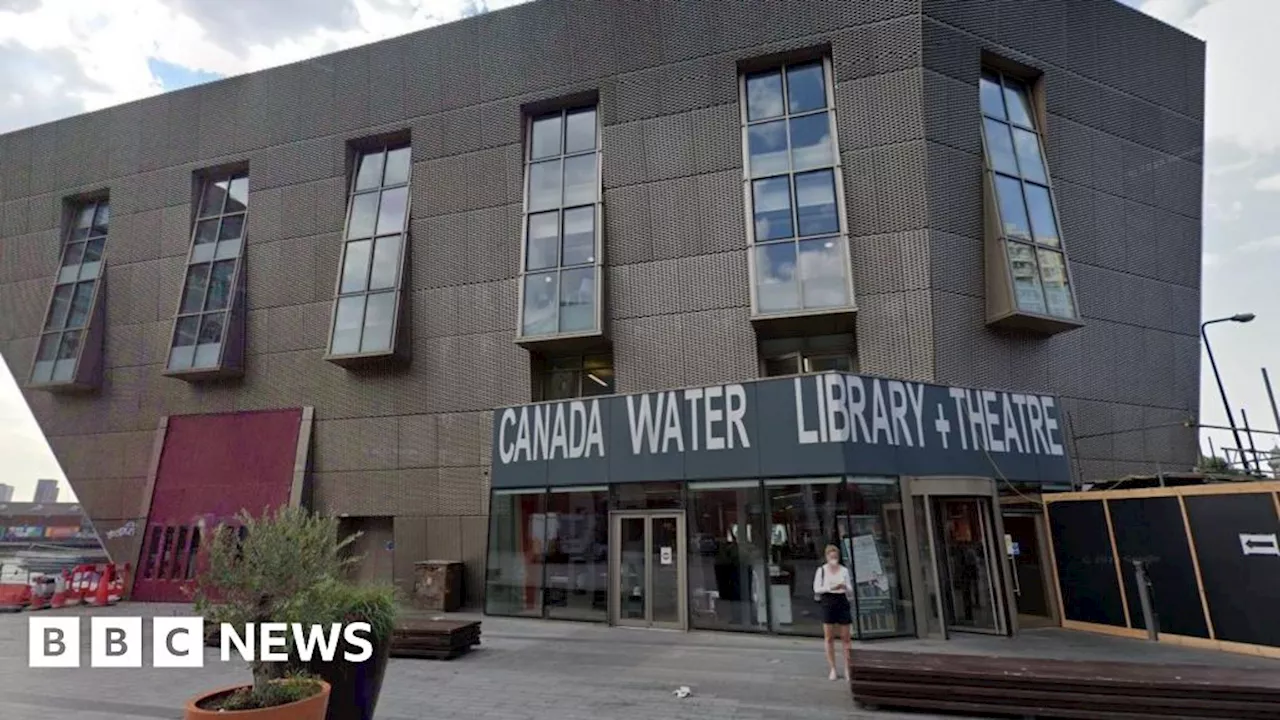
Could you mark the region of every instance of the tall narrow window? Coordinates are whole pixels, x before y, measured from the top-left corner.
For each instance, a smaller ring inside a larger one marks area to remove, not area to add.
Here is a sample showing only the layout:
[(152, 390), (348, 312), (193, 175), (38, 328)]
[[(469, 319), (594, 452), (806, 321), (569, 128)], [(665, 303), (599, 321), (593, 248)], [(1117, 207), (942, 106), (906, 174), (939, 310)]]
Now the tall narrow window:
[(249, 201), (249, 178), (246, 172), (209, 177), (202, 179), (185, 280), (176, 314), (167, 366), (170, 374), (230, 372), (239, 372), (243, 365), (243, 343), (242, 320), (244, 309), (239, 301), (242, 280), (241, 263)]
[(980, 79), (980, 101), (989, 193), (995, 202), (987, 205), (992, 216), (987, 226), (995, 228), (994, 239), (1001, 244), (996, 257), (1004, 262), (995, 267), (1007, 268), (998, 282), (1009, 284), (1012, 301), (1009, 312), (1069, 320), (1074, 320), (1077, 315), (1056, 209), (1030, 91), (1024, 82), (994, 70), (984, 70)]
[(95, 386), (97, 368), (101, 362), (101, 321), (95, 322), (100, 311), (98, 297), (110, 217), (109, 201), (104, 199), (79, 203), (72, 209), (54, 289), (48, 308), (31, 374), (31, 384), (39, 386), (68, 386), (86, 388)]
[(741, 78), (745, 197), (749, 211), (748, 234), (752, 242), (753, 308), (757, 316), (851, 308), (853, 301), (842, 183), (829, 63), (821, 60), (746, 75)]
[(396, 352), (401, 302), (401, 290), (410, 215), (411, 148), (403, 145), (378, 147), (360, 152), (355, 162), (329, 349), (331, 359), (381, 357)]
[(529, 123), (526, 160), (523, 272), (520, 337), (595, 335), (601, 331), (600, 283), (601, 229), (600, 157), (596, 107), (584, 107), (533, 117)]

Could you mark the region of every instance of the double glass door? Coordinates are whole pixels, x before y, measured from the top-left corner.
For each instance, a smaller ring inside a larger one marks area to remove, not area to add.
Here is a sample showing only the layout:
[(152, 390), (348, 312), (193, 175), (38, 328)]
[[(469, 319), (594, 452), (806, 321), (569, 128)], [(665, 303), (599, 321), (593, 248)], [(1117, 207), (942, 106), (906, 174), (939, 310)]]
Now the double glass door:
[(681, 629), (686, 627), (685, 538), (684, 518), (682, 514), (664, 513), (623, 513), (612, 515), (610, 548), (611, 560), (611, 619), (616, 625)]

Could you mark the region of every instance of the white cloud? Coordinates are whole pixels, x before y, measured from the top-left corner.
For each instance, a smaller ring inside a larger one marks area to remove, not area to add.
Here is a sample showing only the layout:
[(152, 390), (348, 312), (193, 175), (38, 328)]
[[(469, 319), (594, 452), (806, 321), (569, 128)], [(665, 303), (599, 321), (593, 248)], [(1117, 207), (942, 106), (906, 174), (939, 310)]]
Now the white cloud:
[(1267, 252), (1280, 250), (1280, 235), (1250, 240), (1240, 245), (1240, 251), (1253, 253), (1258, 252)]
[(1280, 192), (1280, 173), (1261, 178), (1255, 183), (1255, 189), (1265, 191), (1276, 191)]

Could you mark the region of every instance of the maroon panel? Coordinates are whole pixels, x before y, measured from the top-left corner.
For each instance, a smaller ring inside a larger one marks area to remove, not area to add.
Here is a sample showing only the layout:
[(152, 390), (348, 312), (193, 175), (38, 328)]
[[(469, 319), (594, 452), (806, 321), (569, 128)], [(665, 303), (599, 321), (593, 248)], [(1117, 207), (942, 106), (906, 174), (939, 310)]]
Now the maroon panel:
[(195, 570), (197, 552), (203, 536), (223, 522), (231, 522), (242, 509), (256, 515), (288, 503), (292, 485), (302, 411), (298, 409), (288, 410), (170, 417), (138, 563), (139, 571), (133, 590), (133, 599), (157, 602), (183, 602), (189, 599), (183, 588)]

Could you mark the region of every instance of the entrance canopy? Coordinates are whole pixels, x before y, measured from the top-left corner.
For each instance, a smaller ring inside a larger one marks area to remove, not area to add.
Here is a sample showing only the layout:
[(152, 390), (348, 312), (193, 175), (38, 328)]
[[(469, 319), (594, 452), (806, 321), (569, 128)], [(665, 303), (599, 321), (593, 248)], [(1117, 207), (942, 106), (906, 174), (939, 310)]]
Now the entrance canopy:
[(499, 489), (632, 482), (824, 475), (952, 475), (1002, 477), (1013, 482), (1067, 483), (1070, 475), (1059, 400), (1051, 395), (950, 387), (842, 373), (827, 373), (686, 389), (549, 402), (496, 410), (493, 422), (492, 487)]

